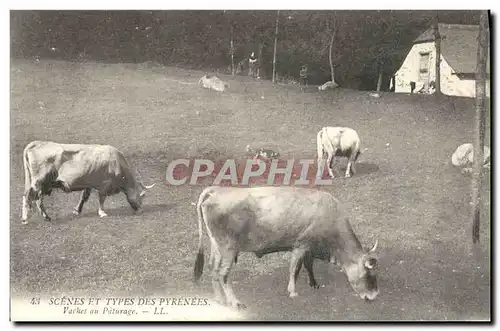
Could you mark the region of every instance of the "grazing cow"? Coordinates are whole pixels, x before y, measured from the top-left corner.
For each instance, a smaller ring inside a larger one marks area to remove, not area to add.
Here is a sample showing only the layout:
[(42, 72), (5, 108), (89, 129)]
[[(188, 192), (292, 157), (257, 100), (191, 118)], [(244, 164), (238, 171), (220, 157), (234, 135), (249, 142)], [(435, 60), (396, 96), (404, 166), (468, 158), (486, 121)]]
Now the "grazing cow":
[(288, 289), (290, 297), (297, 296), (296, 283), (299, 272), (303, 263), (308, 274), (310, 287), (319, 288), (313, 274), (313, 259), (319, 259), (329, 262), (335, 261), (347, 275), (349, 283), (362, 299), (373, 300), (378, 294), (378, 289), (375, 268), (378, 260), (374, 255), (378, 240), (370, 251), (363, 249), (350, 224), (348, 216), (342, 206), (331, 194), (317, 190), (292, 187), (275, 187), (270, 186), (246, 188), (222, 187), (208, 187), (200, 194), (197, 206), (199, 233), (199, 247), (194, 269), (195, 282), (202, 276), (204, 262), (203, 231), (204, 224), (211, 244), (210, 262), (212, 270), (212, 283), (216, 299), (222, 302), (227, 298), (227, 304), (235, 308), (246, 307), (235, 298), (231, 284), (228, 280), (230, 270), (240, 252), (252, 252), (259, 258), (267, 254), (282, 251), (292, 251)]
[(360, 139), (356, 131), (347, 127), (324, 127), (318, 132), (317, 137), (318, 166), (322, 165), (325, 151), (328, 155), (327, 162), (328, 171), (331, 178), (334, 178), (333, 170), (334, 160), (335, 156), (348, 157), (348, 164), (345, 173), (346, 178), (351, 177), (351, 174), (355, 174), (354, 164), (357, 160), (360, 154)]
[(128, 202), (134, 211), (142, 210), (142, 201), (147, 189), (152, 188), (155, 184), (148, 186), (144, 185), (139, 177), (135, 175), (122, 153), (112, 146), (106, 145), (62, 144), (46, 141), (33, 141), (26, 146), (23, 153), (23, 159), (25, 175), (25, 190), (22, 201), (22, 223), (26, 224), (34, 200), (43, 218), (47, 221), (51, 220), (47, 214), (43, 205), (43, 195), (51, 195), (52, 189), (58, 188), (67, 193), (75, 191), (82, 191), (80, 200), (74, 210), (74, 214), (80, 214), (84, 204), (88, 199), (92, 189), (98, 190), (99, 202), (98, 216), (103, 217), (107, 216), (103, 209), (103, 205), (106, 197), (121, 192), (125, 194)]
[(219, 77), (210, 75), (206, 75), (202, 77), (201, 77), (198, 83), (199, 84), (200, 84), (205, 88), (214, 90), (220, 92), (224, 92), (227, 87), (228, 89), (229, 85), (220, 79)]
[[(472, 143), (466, 143), (461, 145), (456, 149), (451, 158), (451, 161), (454, 166), (461, 168), (461, 173), (471, 172), (474, 159), (474, 149)], [(490, 149), (488, 146), (484, 146), (484, 158), (483, 167), (490, 168)]]

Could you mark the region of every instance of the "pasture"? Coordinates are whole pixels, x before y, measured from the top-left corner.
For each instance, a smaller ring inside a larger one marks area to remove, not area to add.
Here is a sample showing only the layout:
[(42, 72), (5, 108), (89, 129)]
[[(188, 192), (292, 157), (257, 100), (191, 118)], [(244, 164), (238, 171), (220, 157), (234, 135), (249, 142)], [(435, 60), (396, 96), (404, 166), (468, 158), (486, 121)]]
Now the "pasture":
[[(72, 63), (53, 61), (30, 62), (12, 59), (11, 70), (10, 276), (12, 297), (43, 295), (151, 296), (212, 295), (210, 274), (206, 265), (199, 287), (193, 284), (193, 267), (198, 237), (194, 203), (204, 186), (168, 186), (165, 180), (165, 172), (170, 161), (180, 157), (228, 158), (245, 156), (245, 145), (268, 147), (279, 151), (283, 159), (316, 159), (316, 133), (325, 125), (353, 127), (360, 134), (363, 152), (353, 178), (336, 177), (334, 185), (318, 188), (330, 191), (346, 205), (352, 215), (351, 224), (363, 245), (369, 247), (379, 238), (379, 297), (373, 302), (365, 302), (354, 296), (345, 276), (338, 268), (319, 261), (314, 262), (316, 278), (323, 287), (317, 290), (307, 287), (307, 273), (302, 270), (297, 286), (299, 296), (292, 299), (287, 296), (288, 254), (272, 254), (259, 259), (252, 254), (242, 253), (231, 275), (236, 295), (247, 307), (245, 320), (490, 320), (490, 178), (488, 173), (484, 179), (480, 245), (473, 251), (469, 213), (470, 178), (451, 168), (450, 157), (457, 146), (472, 139), (474, 124), (474, 99), (448, 98), (438, 103), (433, 96), (384, 94), (380, 99), (370, 98), (367, 92), (340, 89), (321, 93), (312, 87), (302, 92), (298, 86), (276, 85), (243, 77), (222, 76), (231, 86), (224, 94), (206, 90), (197, 85), (177, 82), (196, 83), (205, 72), (127, 64)], [(106, 200), (108, 218), (97, 217), (97, 196), (93, 193), (79, 218), (71, 213), (80, 193), (67, 194), (57, 191), (43, 201), (53, 222), (44, 222), (37, 211), (26, 226), (20, 224), (21, 201), (24, 185), (22, 149), (34, 139), (68, 143), (98, 143), (116, 146), (140, 172), (146, 184), (159, 183), (146, 195), (143, 215), (134, 215), (121, 194)], [(490, 145), (488, 119), (486, 144)]]

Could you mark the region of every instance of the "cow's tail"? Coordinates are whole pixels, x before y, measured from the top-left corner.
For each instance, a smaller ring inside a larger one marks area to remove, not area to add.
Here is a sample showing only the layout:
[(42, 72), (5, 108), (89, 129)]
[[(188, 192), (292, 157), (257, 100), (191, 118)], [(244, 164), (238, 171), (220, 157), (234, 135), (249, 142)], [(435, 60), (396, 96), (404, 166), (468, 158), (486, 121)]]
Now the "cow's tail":
[(323, 128), (318, 132), (317, 137), (317, 156), (318, 160), (322, 159), (324, 154), (324, 148), (322, 139), (325, 129), (326, 128)]
[[(204, 217), (202, 208), (202, 204), (207, 197), (213, 193), (213, 189), (214, 188), (210, 187), (203, 190), (199, 197), (197, 204), (197, 211), (199, 232), (199, 236), (198, 251), (195, 262), (194, 271), (194, 278), (195, 282), (199, 280), (203, 272), (204, 262), (203, 234), (203, 229)], [(212, 242), (212, 238), (211, 231), (207, 225), (207, 232)]]

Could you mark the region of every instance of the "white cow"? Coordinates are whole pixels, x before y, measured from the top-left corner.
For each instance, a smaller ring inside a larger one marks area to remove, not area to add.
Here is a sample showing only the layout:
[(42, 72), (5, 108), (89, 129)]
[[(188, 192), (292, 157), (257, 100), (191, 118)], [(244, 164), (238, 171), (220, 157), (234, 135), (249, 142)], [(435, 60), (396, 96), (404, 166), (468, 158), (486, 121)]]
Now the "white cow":
[[(451, 158), (451, 161), (454, 166), (461, 168), (461, 173), (470, 172), (472, 169), (472, 165), (474, 160), (474, 156), (473, 145), (470, 143), (466, 143), (461, 145), (456, 149)], [(490, 149), (488, 146), (484, 146), (484, 159), (483, 166), (486, 168), (490, 168)]]
[(327, 159), (327, 165), (329, 174), (331, 178), (334, 178), (333, 170), (334, 158), (335, 156), (348, 157), (348, 163), (345, 174), (346, 178), (351, 177), (351, 174), (355, 174), (354, 164), (357, 160), (360, 154), (360, 139), (356, 131), (347, 127), (324, 127), (318, 132), (317, 137), (318, 166), (322, 166), (324, 153), (326, 152), (328, 156)]
[(206, 75), (202, 77), (201, 77), (198, 83), (202, 85), (205, 88), (214, 90), (220, 92), (224, 92), (227, 87), (228, 89), (229, 85), (220, 79), (219, 77), (210, 75)]
[(330, 81), (326, 81), (323, 85), (318, 86), (318, 90), (321, 91), (327, 90), (328, 89), (332, 89), (338, 87), (339, 85), (334, 82)]

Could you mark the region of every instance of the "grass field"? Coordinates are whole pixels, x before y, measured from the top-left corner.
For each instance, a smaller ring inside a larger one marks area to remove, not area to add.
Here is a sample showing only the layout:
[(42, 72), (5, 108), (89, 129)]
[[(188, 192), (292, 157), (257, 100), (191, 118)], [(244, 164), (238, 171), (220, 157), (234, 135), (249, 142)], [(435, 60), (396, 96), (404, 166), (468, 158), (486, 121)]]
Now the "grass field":
[[(484, 181), (480, 246), (473, 250), (469, 212), (470, 178), (451, 168), (450, 157), (457, 146), (471, 139), (474, 125), (474, 99), (446, 98), (438, 103), (432, 96), (386, 94), (380, 99), (369, 98), (368, 93), (341, 89), (319, 93), (314, 87), (302, 92), (297, 86), (275, 86), (266, 81), (253, 81), (245, 77), (226, 77), (232, 86), (226, 93), (218, 93), (175, 81), (195, 83), (205, 73), (172, 68), (153, 68), (137, 65), (56, 62), (44, 61), (37, 63), (13, 60), (11, 66), (11, 192), (10, 202), (11, 292), (12, 297), (30, 295), (169, 296), (191, 294), (210, 296), (212, 291), (207, 267), (199, 287), (191, 282), (197, 243), (196, 211), (192, 204), (204, 186), (168, 186), (165, 180), (165, 171), (169, 162), (179, 157), (245, 157), (245, 145), (269, 147), (279, 151), (283, 158), (316, 158), (316, 132), (327, 124), (354, 127), (360, 135), (364, 151), (357, 167), (358, 172), (352, 179), (336, 178), (335, 185), (319, 188), (333, 192), (351, 211), (353, 228), (363, 244), (369, 247), (378, 237), (380, 254), (379, 280), (380, 294), (376, 301), (368, 303), (356, 298), (340, 270), (320, 261), (315, 262), (316, 279), (326, 287), (315, 290), (308, 288), (306, 273), (302, 271), (297, 287), (300, 296), (291, 300), (287, 295), (288, 265), (287, 254), (274, 254), (258, 259), (252, 254), (243, 253), (232, 273), (236, 295), (248, 306), (245, 318), (255, 320), (425, 320), (490, 319), (490, 176), (486, 174)], [(65, 194), (59, 191), (44, 200), (53, 222), (44, 222), (37, 212), (24, 227), (20, 222), (23, 185), (22, 150), (28, 142), (35, 139), (69, 143), (99, 143), (113, 145), (122, 151), (140, 172), (146, 183), (159, 182), (148, 194), (143, 215), (134, 215), (122, 195), (111, 197), (106, 202), (109, 218), (101, 219), (97, 217), (97, 197), (93, 193), (80, 218), (70, 212), (79, 199), (79, 193)]]

